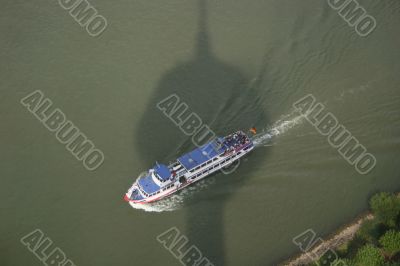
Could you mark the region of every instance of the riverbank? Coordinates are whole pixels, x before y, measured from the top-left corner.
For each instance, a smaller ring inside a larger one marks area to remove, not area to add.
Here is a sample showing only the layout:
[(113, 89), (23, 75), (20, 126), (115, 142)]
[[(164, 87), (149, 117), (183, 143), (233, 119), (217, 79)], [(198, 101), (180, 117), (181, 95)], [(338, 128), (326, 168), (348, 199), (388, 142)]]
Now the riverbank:
[[(400, 208), (398, 200), (400, 197), (400, 193), (393, 194), (391, 193), (379, 193), (372, 197), (370, 201), (370, 210), (360, 215), (352, 222), (344, 226), (339, 229), (320, 244), (315, 246), (311, 250), (295, 256), (280, 264), (282, 266), (299, 266), (308, 265), (318, 260), (328, 250), (338, 250), (342, 246), (351, 242), (363, 224), (367, 221), (375, 220), (374, 228), (370, 227), (363, 234), (364, 241), (364, 245), (369, 243), (379, 249), (381, 254), (388, 253), (388, 247), (384, 245), (377, 246), (375, 245), (378, 241), (382, 243), (380, 238), (384, 233), (383, 231), (379, 237), (373, 234), (373, 230), (379, 228), (376, 227), (377, 223), (385, 224), (386, 228), (386, 231), (393, 229), (398, 230), (399, 215)], [(392, 261), (393, 257), (399, 250), (389, 250), (393, 252), (390, 256), (382, 257), (382, 254), (377, 257), (381, 256), (382, 264), (384, 260)], [(375, 237), (375, 242), (370, 240)]]
[[(375, 218), (374, 214), (370, 210), (358, 216), (358, 217), (352, 222), (343, 226), (337, 230), (325, 240), (320, 244), (314, 247), (307, 252), (295, 256), (282, 263), (278, 266), (301, 266), (308, 265), (313, 262), (315, 262), (315, 258), (319, 258), (329, 249), (335, 250), (352, 240), (363, 223), (367, 221)], [(395, 194), (399, 199), (400, 193)]]

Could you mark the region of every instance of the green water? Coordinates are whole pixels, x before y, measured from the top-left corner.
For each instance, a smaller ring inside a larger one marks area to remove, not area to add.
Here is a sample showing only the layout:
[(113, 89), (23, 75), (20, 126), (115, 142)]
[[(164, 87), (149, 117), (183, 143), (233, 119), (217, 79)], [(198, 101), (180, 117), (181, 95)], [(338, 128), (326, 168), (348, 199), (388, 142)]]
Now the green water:
[[(377, 28), (367, 37), (361, 37), (324, 1), (255, 0), (251, 1), (209, 1), (203, 9), (196, 1), (93, 1), (89, 2), (108, 20), (108, 27), (99, 37), (93, 38), (55, 1), (30, 2), (17, 0), (2, 2), (0, 29), (0, 58), (1, 180), (0, 265), (41, 265), (40, 260), (20, 242), (21, 237), (38, 228), (77, 265), (181, 265), (179, 261), (156, 240), (157, 236), (174, 226), (215, 265), (274, 265), (299, 251), (291, 239), (310, 227), (323, 237), (367, 208), (368, 197), (378, 190), (397, 191), (400, 187), (398, 160), (400, 143), (399, 92), (400, 3), (396, 1), (358, 1), (377, 20)], [(123, 195), (138, 175), (156, 161), (166, 163), (194, 147), (188, 137), (155, 107), (158, 102), (172, 93), (176, 94), (219, 135), (254, 126), (272, 136), (265, 145), (261, 145), (244, 160), (236, 171), (229, 175), (217, 174), (151, 209), (133, 208), (123, 200)], [(293, 109), (292, 104), (311, 92), (378, 160), (371, 174), (361, 175), (304, 119)], [(94, 171), (88, 171), (19, 101), (34, 90), (41, 90), (105, 155), (104, 163)]]

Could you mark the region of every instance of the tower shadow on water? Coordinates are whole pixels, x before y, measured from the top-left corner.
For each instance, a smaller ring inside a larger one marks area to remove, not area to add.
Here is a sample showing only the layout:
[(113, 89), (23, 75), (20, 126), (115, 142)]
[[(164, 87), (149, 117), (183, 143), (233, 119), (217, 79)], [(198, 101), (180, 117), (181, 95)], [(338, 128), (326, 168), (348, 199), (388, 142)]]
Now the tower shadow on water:
[[(188, 110), (195, 113), (218, 135), (222, 136), (240, 129), (245, 130), (258, 124), (263, 125), (268, 124), (268, 119), (262, 107), (260, 88), (257, 83), (250, 83), (239, 69), (225, 63), (216, 57), (211, 46), (207, 24), (207, 13), (206, 0), (198, 0), (199, 12), (198, 29), (194, 57), (186, 63), (178, 64), (165, 73), (158, 83), (136, 128), (135, 137), (136, 146), (139, 154), (144, 164), (150, 167), (157, 160), (167, 163), (183, 153), (195, 148), (191, 140), (191, 136), (187, 136), (169, 119), (156, 106), (159, 102), (172, 94), (177, 94), (181, 100), (188, 104)], [(253, 152), (257, 154), (256, 158), (251, 158), (232, 174), (226, 175), (219, 173), (213, 176), (215, 183), (207, 189), (193, 195), (185, 199), (187, 227), (185, 231), (190, 243), (196, 245), (207, 258), (216, 265), (225, 265), (225, 234), (229, 234), (224, 227), (224, 207), (226, 202), (243, 183), (246, 176), (251, 176), (251, 171), (265, 154), (265, 149)]]

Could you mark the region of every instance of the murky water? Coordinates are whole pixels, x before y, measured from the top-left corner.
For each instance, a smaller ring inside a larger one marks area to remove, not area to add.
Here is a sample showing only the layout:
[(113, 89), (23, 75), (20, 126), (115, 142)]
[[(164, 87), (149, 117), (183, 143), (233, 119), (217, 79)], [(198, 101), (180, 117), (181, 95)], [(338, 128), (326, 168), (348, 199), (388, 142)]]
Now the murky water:
[[(354, 217), (367, 206), (368, 196), (379, 190), (395, 191), (400, 188), (398, 160), (400, 139), (399, 54), (400, 3), (396, 1), (358, 1), (376, 19), (377, 27), (369, 36), (361, 37), (324, 1), (269, 0), (265, 1), (177, 1), (98, 1), (90, 2), (108, 22), (108, 28), (98, 37), (91, 37), (56, 1), (38, 2), (16, 1), (4, 3), (1, 9), (0, 109), (2, 150), (0, 252), (0, 265), (40, 265), (41, 261), (20, 242), (20, 238), (38, 228), (77, 265), (180, 265), (179, 261), (157, 241), (156, 237), (174, 226), (215, 265), (273, 265), (298, 251), (291, 239), (311, 227), (322, 237)], [(183, 134), (155, 105), (172, 93), (176, 94), (218, 134), (225, 135), (237, 129), (258, 128), (257, 147), (232, 175), (217, 174), (164, 201), (146, 207), (134, 208), (123, 201), (123, 194), (140, 173), (156, 161), (166, 163), (193, 148), (191, 137)], [(360, 175), (292, 105), (310, 92), (377, 158), (376, 167), (367, 175)], [(105, 156), (104, 164), (89, 172), (19, 100), (35, 90), (41, 90), (95, 145)]]

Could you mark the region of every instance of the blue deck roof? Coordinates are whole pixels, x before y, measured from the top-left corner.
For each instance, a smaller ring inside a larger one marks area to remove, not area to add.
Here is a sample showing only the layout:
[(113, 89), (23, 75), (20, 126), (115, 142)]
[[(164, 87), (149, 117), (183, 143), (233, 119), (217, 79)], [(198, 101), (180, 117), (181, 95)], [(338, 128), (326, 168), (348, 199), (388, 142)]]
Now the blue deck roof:
[(140, 186), (146, 193), (151, 194), (159, 190), (160, 188), (153, 180), (151, 176), (152, 175), (146, 175), (146, 176), (139, 179), (138, 182)]
[(169, 179), (171, 175), (171, 173), (169, 169), (166, 165), (161, 164), (157, 164), (154, 168), (155, 172), (161, 179), (165, 181)]
[[(226, 148), (224, 146), (220, 147), (218, 145), (215, 140), (214, 140), (178, 158), (179, 162), (188, 170), (190, 170), (202, 164), (212, 158), (223, 152)], [(223, 138), (218, 138), (219, 141), (223, 140)]]

